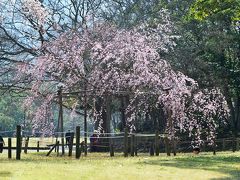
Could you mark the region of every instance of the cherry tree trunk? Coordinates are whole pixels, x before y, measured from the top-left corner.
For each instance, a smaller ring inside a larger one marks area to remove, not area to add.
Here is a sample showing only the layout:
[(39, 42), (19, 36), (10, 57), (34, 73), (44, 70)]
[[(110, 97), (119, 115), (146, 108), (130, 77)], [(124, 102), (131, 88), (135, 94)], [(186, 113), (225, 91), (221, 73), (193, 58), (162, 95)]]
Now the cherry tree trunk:
[(105, 100), (105, 104), (106, 108), (105, 112), (105, 116), (103, 124), (104, 124), (103, 129), (104, 127), (104, 132), (109, 133), (110, 133), (111, 129), (111, 98), (112, 100), (111, 96), (107, 96)]

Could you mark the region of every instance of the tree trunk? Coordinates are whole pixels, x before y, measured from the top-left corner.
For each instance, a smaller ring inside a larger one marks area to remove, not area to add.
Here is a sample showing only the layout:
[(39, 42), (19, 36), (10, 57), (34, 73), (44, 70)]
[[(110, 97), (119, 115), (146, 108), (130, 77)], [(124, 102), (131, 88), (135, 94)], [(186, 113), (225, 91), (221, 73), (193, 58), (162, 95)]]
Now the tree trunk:
[(112, 132), (111, 131), (111, 98), (112, 100), (111, 96), (107, 96), (105, 101), (106, 109), (106, 113), (105, 111), (106, 115), (106, 118), (104, 120), (104, 131), (108, 133)]
[(125, 111), (129, 103), (129, 97), (127, 96), (121, 96), (121, 105), (120, 109), (121, 113), (121, 124), (120, 131), (121, 131), (125, 130), (123, 129), (126, 128), (127, 124), (126, 120), (127, 118), (127, 114), (126, 116)]
[(97, 118), (95, 119), (94, 128), (96, 131), (98, 129), (100, 125), (100, 121), (102, 117), (100, 116), (102, 108), (103, 100), (101, 98), (97, 97), (96, 99), (95, 106), (96, 112), (99, 116), (93, 118)]

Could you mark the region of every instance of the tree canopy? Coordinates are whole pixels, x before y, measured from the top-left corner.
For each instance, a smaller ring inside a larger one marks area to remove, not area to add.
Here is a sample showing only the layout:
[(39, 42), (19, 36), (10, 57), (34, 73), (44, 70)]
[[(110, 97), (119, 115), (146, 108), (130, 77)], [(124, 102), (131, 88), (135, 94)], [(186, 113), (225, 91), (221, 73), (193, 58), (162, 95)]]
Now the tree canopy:
[(108, 105), (121, 99), (122, 117), (126, 117), (127, 126), (133, 131), (140, 116), (147, 116), (153, 112), (162, 112), (166, 119), (165, 130), (172, 138), (179, 132), (188, 132), (198, 143), (204, 138), (214, 141), (216, 128), (231, 115), (233, 130), (240, 120), (239, 111), (240, 98), (239, 97), (239, 2), (235, 0), (216, 1), (212, 0), (181, 1), (177, 0), (169, 1), (113, 1), (103, 0), (93, 1), (89, 0), (57, 1), (40, 1), (36, 0), (8, 1), (3, 0), (0, 9), (0, 38), (4, 40), (0, 42), (1, 76), (1, 88), (6, 87), (18, 92), (27, 91), (27, 97), (24, 103), (24, 107), (38, 106), (33, 117), (33, 122), (35, 129), (49, 124), (45, 117), (51, 116), (52, 104), (58, 102), (57, 97), (58, 88), (62, 86), (65, 106), (81, 114), (82, 107), (87, 107), (88, 115), (97, 121), (100, 126), (111, 117), (111, 109)]

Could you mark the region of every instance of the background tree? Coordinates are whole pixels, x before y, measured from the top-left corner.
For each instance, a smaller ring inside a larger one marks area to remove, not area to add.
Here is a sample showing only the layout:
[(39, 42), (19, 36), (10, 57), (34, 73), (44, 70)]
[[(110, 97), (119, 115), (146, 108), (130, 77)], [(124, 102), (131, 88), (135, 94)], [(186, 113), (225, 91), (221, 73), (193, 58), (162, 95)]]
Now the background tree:
[(1, 129), (0, 131), (9, 131), (5, 134), (11, 135), (16, 128), (16, 125), (19, 124), (24, 124), (24, 113), (22, 109), (20, 103), (21, 105), (22, 98), (13, 98), (9, 96), (2, 96), (0, 99), (0, 113)]
[[(240, 55), (239, 46), (240, 42), (239, 35), (240, 31), (239, 27), (240, 13), (240, 5), (239, 1), (231, 0), (227, 0), (219, 2), (217, 1), (203, 1), (199, 0), (194, 3), (190, 11), (189, 15), (189, 19), (191, 19), (187, 22), (193, 25), (191, 29), (193, 32), (196, 31), (194, 34), (199, 45), (195, 51), (197, 55), (196, 58), (201, 60), (205, 64), (209, 67), (208, 71), (216, 80), (212, 81), (212, 84), (221, 87), (227, 100), (229, 106), (231, 111), (231, 125), (233, 134), (236, 136), (239, 130), (239, 126), (240, 122), (239, 115), (239, 84), (239, 59)], [(210, 81), (206, 81), (209, 83)]]

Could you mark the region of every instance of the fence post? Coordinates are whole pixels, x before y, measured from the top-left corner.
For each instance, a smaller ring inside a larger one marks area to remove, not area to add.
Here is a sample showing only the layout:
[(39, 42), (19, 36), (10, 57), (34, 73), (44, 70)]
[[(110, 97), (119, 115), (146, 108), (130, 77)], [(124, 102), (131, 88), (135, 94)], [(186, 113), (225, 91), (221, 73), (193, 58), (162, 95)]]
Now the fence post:
[(70, 135), (69, 149), (69, 156), (72, 156), (73, 142), (74, 138), (74, 134), (72, 132)]
[(165, 137), (165, 150), (167, 154), (167, 156), (170, 156), (171, 155), (170, 150), (169, 141), (168, 137)]
[(235, 152), (236, 150), (237, 140), (236, 136), (233, 136), (232, 141), (232, 151)]
[(25, 140), (25, 142), (24, 153), (27, 154), (27, 151), (29, 142), (29, 138), (28, 136)]
[(8, 138), (8, 158), (11, 159), (12, 157), (12, 142), (11, 138)]
[[(40, 143), (41, 142), (37, 141), (37, 152), (39, 152)], [(56, 148), (55, 147), (55, 149), (56, 149)], [(56, 152), (56, 151), (55, 150), (55, 152)]]
[(214, 140), (213, 145), (213, 155), (216, 155), (216, 140)]
[(156, 156), (159, 156), (159, 150), (160, 152), (159, 145), (159, 140), (160, 140), (159, 136), (159, 132), (160, 131), (156, 130), (155, 137), (155, 152)]
[(137, 145), (138, 139), (137, 141), (137, 136), (134, 136), (134, 152), (136, 157), (137, 155), (137, 147), (138, 143)]
[[(55, 144), (57, 144), (58, 140), (56, 137)], [(57, 147), (56, 145), (54, 151), (57, 152)]]
[(124, 130), (124, 157), (127, 157), (128, 155), (128, 132), (126, 127)]
[[(65, 153), (65, 145), (64, 138), (64, 134), (63, 134), (61, 138), (62, 148), (62, 157)], [(63, 133), (65, 132), (61, 132)]]
[(58, 157), (59, 155), (59, 146), (60, 142), (58, 141), (57, 141), (56, 145), (57, 149), (56, 147), (57, 155)]
[(77, 126), (76, 129), (76, 154), (75, 152), (76, 159), (79, 159), (80, 157), (80, 126)]
[(17, 125), (16, 138), (17, 142), (16, 140), (16, 159), (19, 160), (21, 159), (21, 126), (19, 125)]
[(110, 138), (110, 156), (113, 157), (114, 155), (114, 151), (113, 140), (114, 139)]
[(207, 142), (203, 141), (202, 148), (202, 152), (205, 152), (206, 150), (206, 143)]
[(154, 156), (154, 144), (155, 143), (151, 142), (149, 150), (150, 156)]
[(134, 143), (135, 135), (133, 134), (131, 134), (131, 143), (130, 141), (131, 148), (130, 146), (131, 156), (135, 157), (134, 156)]
[(177, 142), (175, 138), (172, 140), (173, 146), (173, 155), (176, 156), (176, 154)]
[(226, 144), (225, 137), (222, 142), (222, 151), (224, 151), (226, 146)]

